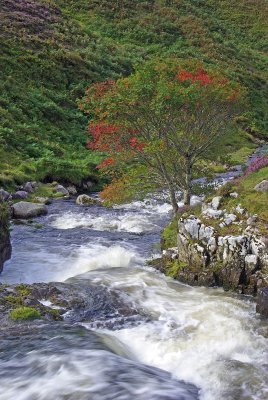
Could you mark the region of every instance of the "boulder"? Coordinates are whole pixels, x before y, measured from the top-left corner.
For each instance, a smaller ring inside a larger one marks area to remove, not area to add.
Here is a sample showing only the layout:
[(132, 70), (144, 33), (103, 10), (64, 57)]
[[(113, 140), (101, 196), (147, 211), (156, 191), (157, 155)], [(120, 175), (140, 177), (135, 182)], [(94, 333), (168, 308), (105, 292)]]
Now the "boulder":
[(235, 214), (225, 214), (224, 219), (224, 225), (228, 226), (229, 225), (233, 223), (235, 221), (236, 221), (237, 218)]
[(231, 194), (230, 192), (230, 197), (237, 198), (239, 196), (237, 192), (232, 192)]
[(50, 203), (52, 202), (50, 198), (46, 197), (35, 197), (34, 200), (34, 202), (48, 205), (48, 204), (52, 204)]
[(0, 189), (0, 202), (5, 201), (7, 201), (9, 199), (10, 195), (11, 194), (3, 189)]
[(67, 190), (70, 195), (74, 195), (77, 194), (77, 191), (75, 186), (74, 185), (70, 185), (66, 188)]
[(85, 194), (84, 194), (77, 196), (76, 203), (78, 205), (100, 205), (101, 203), (100, 201), (96, 199)]
[(258, 184), (256, 185), (254, 189), (257, 191), (263, 192), (267, 192), (268, 190), (268, 180), (264, 180), (262, 181)]
[(24, 186), (23, 189), (25, 192), (32, 193), (34, 189), (31, 182), (27, 182)]
[(18, 191), (13, 194), (12, 193), (12, 198), (15, 199), (25, 199), (27, 198), (29, 193), (25, 191), (21, 190)]
[(64, 195), (69, 195), (69, 193), (67, 189), (61, 185), (57, 184), (54, 189), (55, 194), (56, 193), (60, 193)]
[(90, 180), (86, 180), (82, 182), (82, 188), (86, 190), (90, 189), (94, 184), (94, 182)]
[(220, 218), (223, 214), (223, 210), (216, 210), (212, 208), (207, 208), (204, 212), (203, 210), (203, 214), (207, 216), (208, 217), (216, 219)]
[(211, 205), (214, 210), (218, 210), (218, 208), (219, 208), (222, 197), (221, 196), (217, 196), (213, 198), (211, 202)]
[(266, 287), (259, 290), (257, 296), (257, 300), (256, 311), (265, 317), (267, 317), (268, 319), (268, 287)]
[(22, 201), (17, 203), (12, 206), (13, 213), (13, 217), (15, 218), (19, 218), (24, 219), (36, 217), (38, 216), (47, 214), (48, 210), (46, 206), (44, 204), (40, 204)]

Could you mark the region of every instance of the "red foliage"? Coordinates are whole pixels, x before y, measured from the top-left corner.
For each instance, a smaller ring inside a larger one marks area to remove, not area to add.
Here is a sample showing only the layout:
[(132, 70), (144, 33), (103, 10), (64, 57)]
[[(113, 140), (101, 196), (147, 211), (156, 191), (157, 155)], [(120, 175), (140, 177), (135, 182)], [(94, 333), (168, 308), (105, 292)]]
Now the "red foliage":
[(115, 160), (114, 158), (110, 157), (109, 157), (105, 159), (95, 168), (100, 169), (102, 169), (108, 166), (114, 165), (116, 161)]
[(199, 69), (194, 73), (189, 72), (184, 69), (177, 74), (176, 78), (181, 81), (183, 82), (189, 80), (193, 82), (199, 82), (201, 85), (202, 86), (210, 84), (214, 83), (213, 82), (213, 78), (203, 69)]
[(136, 152), (142, 152), (146, 144), (142, 142), (136, 137), (131, 135), (137, 135), (138, 133), (131, 129), (124, 129), (123, 127), (112, 125), (103, 121), (96, 124), (94, 123), (90, 123), (88, 128), (88, 132), (92, 139), (87, 142), (87, 147), (92, 150), (96, 150), (106, 152), (113, 156), (113, 158), (110, 157), (104, 160), (97, 168), (100, 169), (108, 166), (115, 163), (115, 158), (116, 160), (118, 154), (121, 158), (122, 153), (128, 153), (131, 158)]

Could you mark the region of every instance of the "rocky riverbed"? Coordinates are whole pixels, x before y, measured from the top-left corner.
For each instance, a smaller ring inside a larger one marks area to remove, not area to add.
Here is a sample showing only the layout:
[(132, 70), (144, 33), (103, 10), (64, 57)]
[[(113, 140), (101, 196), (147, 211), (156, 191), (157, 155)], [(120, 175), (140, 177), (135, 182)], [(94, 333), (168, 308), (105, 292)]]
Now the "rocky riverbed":
[[(254, 399), (262, 400), (266, 395), (268, 386), (266, 364), (268, 353), (268, 341), (267, 323), (255, 314), (255, 304), (248, 298), (241, 298), (218, 289), (193, 288), (160, 274), (145, 263), (147, 258), (155, 259), (161, 253), (158, 244), (161, 231), (170, 218), (170, 206), (164, 202), (151, 199), (109, 209), (98, 205), (77, 205), (74, 199), (54, 200), (48, 207), (48, 214), (36, 218), (34, 223), (16, 224), (12, 227), (13, 256), (6, 264), (0, 277), (1, 283), (2, 315), (1, 328), (4, 344), (1, 359), (1, 397), (6, 400), (15, 397), (20, 400), (29, 399), (103, 399), (179, 400)], [(22, 307), (29, 307), (35, 310), (32, 320), (10, 318), (10, 312)]]

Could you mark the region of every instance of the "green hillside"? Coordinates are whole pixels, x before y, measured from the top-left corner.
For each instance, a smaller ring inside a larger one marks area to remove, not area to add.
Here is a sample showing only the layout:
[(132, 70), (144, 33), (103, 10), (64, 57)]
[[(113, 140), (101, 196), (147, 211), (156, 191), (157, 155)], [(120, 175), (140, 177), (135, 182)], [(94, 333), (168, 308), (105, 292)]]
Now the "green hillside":
[(267, 102), (268, 97), (267, 72), (267, 31), (268, 3), (264, 0), (217, 1), (213, 0), (161, 0), (139, 1), (124, 0), (118, 1), (92, 0), (2, 0), (0, 8), (0, 145), (0, 184), (8, 186), (34, 176), (40, 179), (70, 179), (74, 182), (96, 173), (94, 167), (98, 161), (97, 156), (84, 148), (87, 139), (86, 120), (77, 107), (77, 101), (83, 94), (88, 83), (128, 74), (142, 61), (151, 57), (166, 57), (199, 58), (206, 62), (218, 65), (240, 80), (249, 90), (250, 110), (241, 123), (241, 138), (229, 138), (229, 149), (246, 154), (252, 146), (250, 142), (251, 135), (264, 139), (268, 133)]

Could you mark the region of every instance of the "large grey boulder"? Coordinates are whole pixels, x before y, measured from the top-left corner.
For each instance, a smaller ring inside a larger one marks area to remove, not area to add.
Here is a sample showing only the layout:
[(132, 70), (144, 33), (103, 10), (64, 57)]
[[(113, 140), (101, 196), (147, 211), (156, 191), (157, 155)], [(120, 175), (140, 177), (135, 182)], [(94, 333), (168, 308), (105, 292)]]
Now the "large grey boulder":
[(84, 194), (77, 196), (76, 203), (78, 205), (100, 205), (101, 203), (100, 201), (96, 199), (85, 194)]
[(257, 191), (263, 192), (267, 192), (268, 190), (268, 180), (264, 180), (262, 181), (258, 184), (256, 185), (254, 189)]
[(44, 204), (40, 204), (22, 201), (17, 203), (12, 206), (13, 213), (13, 217), (15, 218), (19, 218), (24, 219), (36, 217), (38, 216), (47, 214), (48, 210), (46, 206)]

